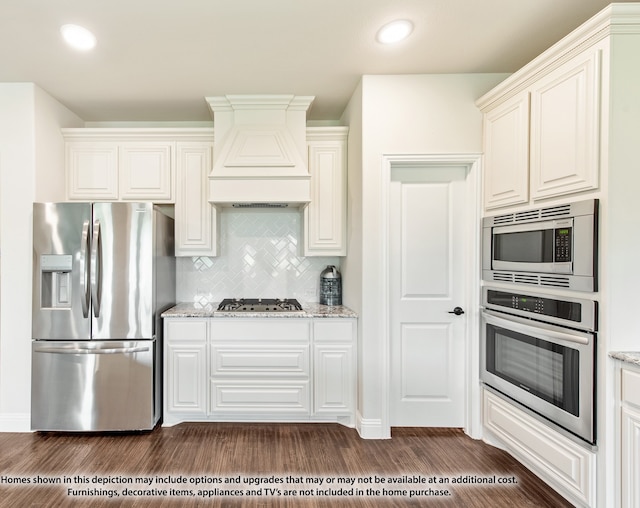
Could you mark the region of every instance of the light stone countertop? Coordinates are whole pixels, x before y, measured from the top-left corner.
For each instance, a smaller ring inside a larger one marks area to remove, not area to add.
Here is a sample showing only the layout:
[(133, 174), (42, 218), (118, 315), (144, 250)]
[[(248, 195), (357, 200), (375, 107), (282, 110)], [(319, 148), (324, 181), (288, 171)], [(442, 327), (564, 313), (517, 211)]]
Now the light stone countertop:
[(187, 318), (191, 317), (202, 318), (357, 318), (358, 316), (355, 312), (344, 306), (328, 306), (315, 303), (302, 303), (303, 310), (291, 312), (233, 312), (217, 311), (218, 303), (214, 302), (204, 305), (187, 302), (185, 303), (180, 303), (162, 313), (161, 317), (166, 318)]
[(609, 357), (628, 363), (633, 364), (640, 367), (640, 352), (613, 352), (609, 352)]

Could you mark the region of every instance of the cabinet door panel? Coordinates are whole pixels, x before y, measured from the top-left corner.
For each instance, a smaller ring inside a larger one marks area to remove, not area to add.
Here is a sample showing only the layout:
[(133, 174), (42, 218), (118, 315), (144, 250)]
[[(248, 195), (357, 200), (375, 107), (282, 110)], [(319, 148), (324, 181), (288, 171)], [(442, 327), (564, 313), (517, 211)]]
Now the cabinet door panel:
[(67, 143), (66, 149), (67, 169), (67, 192), (69, 200), (113, 200), (118, 199), (118, 146), (114, 143)]
[(168, 344), (168, 371), (167, 375), (170, 382), (167, 388), (167, 411), (174, 413), (205, 414), (206, 410), (206, 344)]
[(571, 60), (538, 81), (532, 90), (531, 104), (531, 195), (534, 200), (598, 188), (599, 170), (599, 127), (600, 51), (590, 51)]
[(305, 235), (304, 252), (306, 256), (346, 256), (347, 162), (346, 158), (347, 146), (347, 132), (345, 127), (308, 130), (308, 161), (311, 178), (311, 201), (304, 210)]
[(529, 132), (529, 93), (522, 93), (485, 114), (484, 119), (484, 156), (485, 172), (484, 185), (485, 209), (489, 209), (528, 202), (529, 166), (528, 162)]
[(207, 195), (208, 187), (208, 174), (211, 168), (212, 152), (212, 143), (178, 143), (176, 151), (176, 204), (175, 208), (176, 256), (217, 256), (216, 241), (216, 229), (217, 211), (208, 201)]
[(332, 414), (349, 413), (354, 410), (355, 373), (353, 365), (353, 348), (349, 345), (323, 345), (315, 346), (314, 355), (315, 368), (314, 385), (314, 408), (316, 414), (328, 413)]
[(638, 480), (640, 473), (640, 412), (634, 410), (630, 408), (623, 407), (621, 411), (622, 429), (621, 445), (622, 451), (622, 507), (629, 508), (640, 506), (640, 485), (638, 485)]
[(124, 200), (140, 200), (171, 201), (173, 197), (172, 193), (171, 148), (171, 143), (151, 142), (144, 143), (124, 143), (120, 149), (120, 198)]

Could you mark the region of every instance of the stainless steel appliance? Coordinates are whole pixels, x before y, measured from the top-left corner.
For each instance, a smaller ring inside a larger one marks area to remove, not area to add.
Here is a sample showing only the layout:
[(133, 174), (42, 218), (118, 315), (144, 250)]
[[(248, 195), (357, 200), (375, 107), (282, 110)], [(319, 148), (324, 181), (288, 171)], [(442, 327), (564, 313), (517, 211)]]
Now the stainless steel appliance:
[(595, 420), (595, 382), (597, 305), (594, 301), (571, 298), (558, 298), (542, 295), (518, 293), (485, 287), (483, 291), (483, 304), (480, 377), (484, 383), (546, 420), (591, 444), (596, 443)]
[(248, 299), (242, 298), (240, 299), (224, 299), (219, 305), (217, 310), (225, 312), (303, 312), (302, 305), (295, 299)]
[(33, 430), (54, 431), (115, 431), (152, 429), (161, 417), (161, 366), (162, 330), (160, 313), (175, 303), (175, 270), (173, 220), (149, 203), (35, 203), (33, 209), (33, 261), (31, 426)]
[(342, 305), (342, 287), (341, 274), (334, 265), (329, 265), (321, 272), (320, 279), (320, 294), (319, 303), (325, 305), (331, 306)]
[(488, 281), (505, 282), (552, 287), (558, 287), (590, 292), (597, 291), (597, 244), (598, 200), (589, 200), (487, 217), (483, 220), (483, 279)]

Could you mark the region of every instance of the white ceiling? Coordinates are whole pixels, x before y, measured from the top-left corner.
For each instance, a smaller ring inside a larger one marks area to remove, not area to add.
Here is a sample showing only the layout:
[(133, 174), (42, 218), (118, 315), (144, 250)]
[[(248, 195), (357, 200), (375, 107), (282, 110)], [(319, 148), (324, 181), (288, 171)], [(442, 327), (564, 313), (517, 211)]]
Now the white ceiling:
[[(309, 120), (338, 120), (362, 74), (468, 73), (513, 72), (606, 6), (608, 0), (0, 0), (0, 82), (35, 82), (86, 121), (206, 121), (212, 119), (203, 97), (228, 94), (275, 93), (317, 96), (308, 115)], [(63, 45), (58, 28), (65, 23), (81, 24), (93, 31), (99, 41), (92, 53), (79, 53)], [(407, 41), (386, 48), (374, 40), (380, 25), (397, 18), (409, 18), (415, 23), (414, 33)]]

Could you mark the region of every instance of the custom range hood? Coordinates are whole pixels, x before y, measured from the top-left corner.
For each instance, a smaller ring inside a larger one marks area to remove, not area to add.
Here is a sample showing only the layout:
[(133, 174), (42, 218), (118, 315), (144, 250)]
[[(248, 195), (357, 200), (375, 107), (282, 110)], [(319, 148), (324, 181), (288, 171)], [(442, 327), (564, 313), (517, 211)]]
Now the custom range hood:
[(227, 95), (206, 98), (214, 118), (214, 136), (215, 140), (213, 165), (209, 178), (209, 201), (218, 206), (253, 207), (298, 207), (310, 202), (310, 178), (307, 162), (306, 131), (306, 113), (315, 97), (287, 95)]

